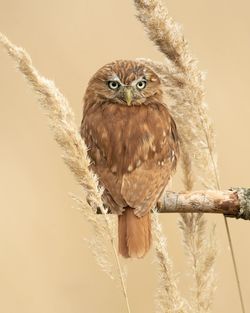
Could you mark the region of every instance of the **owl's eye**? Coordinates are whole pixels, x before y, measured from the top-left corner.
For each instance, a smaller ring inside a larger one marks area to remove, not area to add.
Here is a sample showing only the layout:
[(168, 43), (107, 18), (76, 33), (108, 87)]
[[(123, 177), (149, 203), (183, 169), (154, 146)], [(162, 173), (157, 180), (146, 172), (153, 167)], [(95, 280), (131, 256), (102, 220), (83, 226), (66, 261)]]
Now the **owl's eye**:
[(108, 84), (109, 88), (113, 90), (117, 90), (120, 86), (119, 82), (115, 81), (109, 81)]
[(143, 80), (139, 81), (136, 85), (137, 89), (141, 90), (145, 88), (147, 83), (146, 80)]

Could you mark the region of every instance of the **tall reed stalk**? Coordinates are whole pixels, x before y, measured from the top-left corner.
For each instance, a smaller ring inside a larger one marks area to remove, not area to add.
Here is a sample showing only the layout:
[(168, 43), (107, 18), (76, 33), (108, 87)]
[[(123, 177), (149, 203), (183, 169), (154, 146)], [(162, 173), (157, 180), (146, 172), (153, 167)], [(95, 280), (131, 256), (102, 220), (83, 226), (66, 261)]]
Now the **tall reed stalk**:
[[(212, 189), (216, 189), (217, 173), (217, 169), (213, 129), (210, 120), (208, 116), (207, 107), (204, 102), (204, 89), (203, 85), (204, 75), (199, 70), (195, 61), (189, 51), (188, 44), (185, 39), (178, 24), (174, 22), (160, 1), (154, 0), (134, 0), (137, 11), (137, 17), (142, 23), (149, 37), (156, 45), (166, 58), (164, 63), (157, 62), (145, 59), (140, 60), (156, 71), (162, 79), (166, 97), (165, 101), (173, 116), (176, 122), (181, 141), (181, 163), (183, 171), (183, 182), (186, 190), (192, 190), (195, 182), (200, 181), (203, 185)], [(185, 250), (191, 265), (192, 273), (194, 280), (191, 305), (192, 312), (203, 313), (211, 312), (212, 301), (215, 288), (214, 263), (216, 255), (216, 251), (214, 231), (208, 236), (206, 220), (204, 214), (181, 214), (180, 227), (182, 231)], [(162, 289), (161, 285), (158, 287), (158, 294)], [(162, 268), (160, 266), (162, 276)]]
[[(115, 274), (121, 288), (125, 301), (127, 312), (130, 313), (130, 309), (126, 287), (125, 278), (119, 258), (115, 243), (116, 237), (114, 233), (111, 218), (107, 213), (107, 209), (103, 207), (102, 198), (102, 194), (103, 190), (98, 186), (98, 177), (89, 169), (90, 161), (87, 152), (87, 148), (81, 137), (77, 126), (76, 125), (74, 115), (68, 102), (61, 92), (58, 90), (53, 82), (40, 75), (33, 65), (30, 57), (25, 50), (16, 46), (9, 41), (6, 36), (0, 33), (0, 43), (14, 60), (18, 68), (28, 82), (37, 94), (40, 104), (48, 118), (50, 127), (54, 135), (56, 141), (62, 149), (62, 156), (64, 161), (74, 175), (79, 184), (82, 186), (82, 195), (81, 200), (76, 197), (73, 197), (89, 222), (91, 223), (95, 231), (95, 236), (94, 241), (89, 241), (98, 263), (103, 271), (113, 278)], [(111, 249), (114, 255), (109, 256), (107, 243), (111, 243)], [(96, 213), (98, 207), (104, 215), (100, 217)]]

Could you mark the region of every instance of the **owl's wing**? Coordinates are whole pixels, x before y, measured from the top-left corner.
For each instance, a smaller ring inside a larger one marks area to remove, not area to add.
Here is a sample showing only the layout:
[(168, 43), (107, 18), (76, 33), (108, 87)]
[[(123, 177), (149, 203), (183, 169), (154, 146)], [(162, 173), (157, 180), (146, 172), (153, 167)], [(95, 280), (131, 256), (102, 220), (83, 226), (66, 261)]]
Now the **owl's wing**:
[(85, 107), (81, 128), (81, 135), (85, 142), (88, 148), (88, 154), (91, 160), (91, 168), (95, 174), (96, 173), (99, 178), (99, 183), (105, 188), (103, 198), (104, 203), (108, 205), (112, 211), (121, 214), (127, 205), (121, 194), (122, 175), (117, 175), (117, 163), (119, 160), (118, 153), (114, 153), (112, 148), (113, 144), (113, 136), (117, 134), (114, 131), (114, 127), (120, 126), (111, 122), (112, 113), (109, 112), (111, 106), (107, 106), (108, 110), (103, 110), (99, 107), (95, 108), (96, 107), (91, 108), (87, 111)]
[[(159, 135), (155, 137), (154, 127), (151, 127), (151, 136), (154, 137), (154, 143), (155, 151), (148, 151), (148, 156), (144, 156), (144, 160), (139, 167), (135, 168), (132, 172), (127, 173), (123, 175), (121, 190), (122, 195), (129, 206), (135, 209), (135, 214), (140, 217), (144, 215), (153, 208), (160, 197), (173, 173), (175, 171), (177, 160), (179, 153), (177, 129), (174, 121), (169, 114), (165, 121), (165, 133), (167, 133), (166, 138), (163, 138)], [(165, 145), (161, 145), (163, 141)]]

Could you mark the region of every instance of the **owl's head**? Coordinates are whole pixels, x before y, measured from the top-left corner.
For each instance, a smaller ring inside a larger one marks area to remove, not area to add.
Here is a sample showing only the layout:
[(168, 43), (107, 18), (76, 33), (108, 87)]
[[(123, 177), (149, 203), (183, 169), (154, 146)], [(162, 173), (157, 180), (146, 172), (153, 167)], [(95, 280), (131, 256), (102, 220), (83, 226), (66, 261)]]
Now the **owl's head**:
[(154, 71), (140, 62), (125, 60), (119, 60), (108, 64), (99, 69), (90, 81), (87, 91), (95, 95), (98, 99), (107, 100), (111, 103), (115, 103), (129, 106), (147, 104), (154, 100), (160, 101), (162, 97), (161, 83), (159, 78)]

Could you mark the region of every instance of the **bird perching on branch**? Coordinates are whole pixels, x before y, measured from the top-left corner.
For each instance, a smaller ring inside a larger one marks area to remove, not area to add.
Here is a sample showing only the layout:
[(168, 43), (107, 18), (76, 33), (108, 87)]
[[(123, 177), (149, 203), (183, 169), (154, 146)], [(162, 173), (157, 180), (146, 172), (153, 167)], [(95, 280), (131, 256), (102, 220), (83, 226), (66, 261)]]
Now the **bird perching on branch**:
[(154, 71), (140, 62), (121, 60), (106, 65), (99, 70), (90, 81), (84, 98), (83, 117), (81, 128), (81, 134), (89, 149), (88, 153), (92, 161), (91, 168), (99, 176), (100, 182), (104, 189), (103, 199), (105, 204), (114, 212), (119, 215), (118, 227), (119, 253), (125, 257), (143, 257), (149, 249), (151, 244), (151, 231), (150, 212), (163, 193), (170, 178), (175, 170), (179, 153), (178, 137), (175, 123), (163, 101), (163, 93), (160, 79)]

